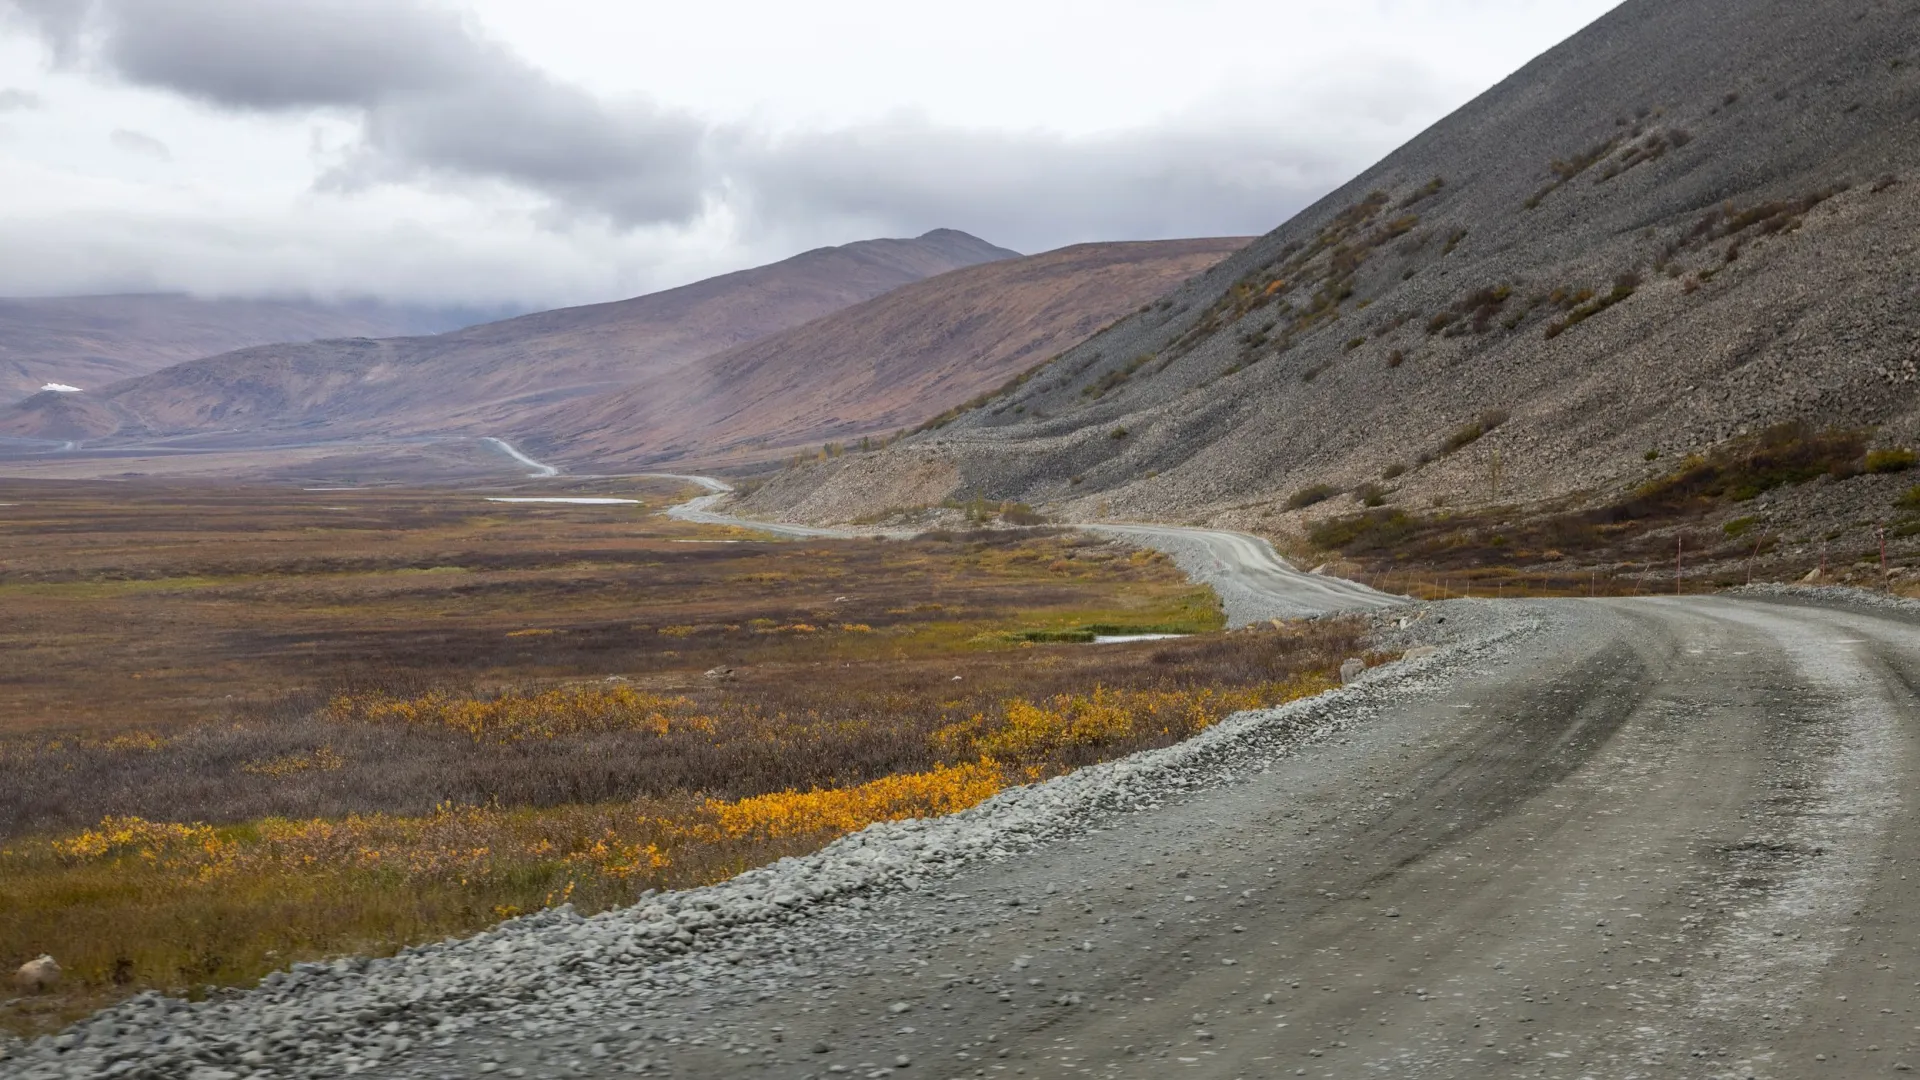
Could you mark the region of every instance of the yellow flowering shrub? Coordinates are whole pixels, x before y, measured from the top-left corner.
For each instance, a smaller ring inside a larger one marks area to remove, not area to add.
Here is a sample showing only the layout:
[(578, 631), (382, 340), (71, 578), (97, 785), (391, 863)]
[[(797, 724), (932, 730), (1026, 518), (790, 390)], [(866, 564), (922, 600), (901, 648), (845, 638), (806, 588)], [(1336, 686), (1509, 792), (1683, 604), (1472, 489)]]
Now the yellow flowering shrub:
[(1324, 675), (1305, 675), (1284, 682), (1234, 689), (1197, 688), (1173, 690), (1114, 689), (1098, 685), (1088, 694), (1059, 694), (1041, 701), (1007, 700), (996, 718), (983, 713), (942, 728), (933, 734), (936, 744), (946, 751), (1020, 764), (1046, 760), (1070, 749), (1107, 747), (1145, 740), (1181, 738), (1194, 734), (1239, 711), (1276, 705), (1330, 689), (1335, 682)]
[(186, 824), (152, 822), (136, 816), (108, 816), (97, 827), (48, 844), (53, 856), (68, 866), (130, 857), (153, 867), (192, 879), (205, 880), (229, 868), (235, 855), (235, 845), (210, 826), (198, 823)]
[(654, 695), (626, 685), (558, 687), (535, 693), (510, 692), (488, 699), (461, 697), (434, 692), (406, 699), (370, 694), (335, 696), (326, 707), (328, 719), (343, 723), (391, 723), (447, 728), (465, 733), (477, 741), (512, 742), (528, 739), (603, 732), (634, 731), (664, 735), (675, 728), (711, 732), (715, 727), (713, 718), (699, 714), (690, 698)]

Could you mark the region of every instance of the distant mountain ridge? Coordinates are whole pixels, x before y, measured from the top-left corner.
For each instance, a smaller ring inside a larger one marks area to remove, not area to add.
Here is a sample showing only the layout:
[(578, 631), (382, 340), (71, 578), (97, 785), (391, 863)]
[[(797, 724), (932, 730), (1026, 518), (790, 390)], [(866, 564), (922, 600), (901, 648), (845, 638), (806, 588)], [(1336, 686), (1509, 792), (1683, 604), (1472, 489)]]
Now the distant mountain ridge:
[(17, 401), (54, 382), (90, 391), (188, 360), (267, 343), (359, 336), (378, 337), (445, 332), (489, 317), (482, 313), (453, 309), (369, 303), (330, 303), (281, 299), (203, 299), (177, 294), (123, 294), (40, 298), (0, 298), (0, 403)]
[(1231, 254), (1246, 238), (1088, 244), (961, 269), (921, 281), (785, 331), (764, 337), (613, 393), (568, 401), (526, 417), (515, 430), (565, 460), (606, 463), (741, 462), (912, 426), (1000, 385)]
[(261, 437), (297, 432), (305, 439), (408, 432), (489, 430), (528, 410), (562, 400), (616, 389), (939, 273), (1019, 255), (955, 230), (938, 229), (913, 239), (879, 239), (808, 251), (782, 261), (627, 300), (541, 312), (431, 336), (341, 339), (264, 345), (193, 360), (79, 395), (44, 393), (0, 414), (0, 433), (40, 438), (90, 439), (238, 433)]

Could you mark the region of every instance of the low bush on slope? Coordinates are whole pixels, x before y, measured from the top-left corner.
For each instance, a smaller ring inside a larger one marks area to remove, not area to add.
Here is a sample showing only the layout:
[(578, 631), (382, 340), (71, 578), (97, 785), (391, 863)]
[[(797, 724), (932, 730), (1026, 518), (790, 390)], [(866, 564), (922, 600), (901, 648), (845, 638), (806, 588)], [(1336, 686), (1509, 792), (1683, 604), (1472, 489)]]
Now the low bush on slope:
[[(1622, 498), (1598, 507), (1527, 514), (1509, 507), (1456, 514), (1440, 511), (1423, 515), (1398, 507), (1384, 507), (1321, 521), (1308, 531), (1315, 546), (1364, 562), (1370, 574), (1406, 573), (1413, 590), (1435, 570), (1450, 571), (1549, 563), (1572, 557), (1629, 562), (1672, 562), (1676, 537), (1647, 538), (1650, 530), (1678, 527), (1778, 488), (1826, 476), (1846, 478), (1876, 463), (1887, 469), (1904, 459), (1900, 451), (1865, 452), (1870, 432), (1851, 428), (1820, 429), (1788, 422), (1686, 458), (1676, 469), (1644, 484)], [(1706, 558), (1742, 558), (1754, 551), (1741, 530), (1685, 533), (1680, 548)], [(1526, 579), (1543, 590), (1585, 591), (1598, 585), (1584, 570), (1560, 580), (1552, 571), (1541, 571)], [(1617, 587), (1636, 590), (1640, 585), (1628, 580)]]

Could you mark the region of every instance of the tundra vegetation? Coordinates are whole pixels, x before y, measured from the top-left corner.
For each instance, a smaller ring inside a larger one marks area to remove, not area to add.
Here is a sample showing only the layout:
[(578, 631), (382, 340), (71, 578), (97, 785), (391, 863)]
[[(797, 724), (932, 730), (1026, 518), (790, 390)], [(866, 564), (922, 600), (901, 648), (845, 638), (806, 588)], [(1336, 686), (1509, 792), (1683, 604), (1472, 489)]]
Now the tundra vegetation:
[[(631, 902), (647, 890), (698, 885), (819, 846), (875, 821), (956, 812), (1014, 785), (1186, 737), (1241, 709), (1283, 702), (1336, 685), (1339, 663), (1362, 649), (1360, 624), (1335, 620), (1223, 635), (1217, 597), (1188, 583), (1163, 556), (1048, 528), (987, 528), (902, 540), (782, 541), (653, 516), (646, 506), (492, 505), (471, 494), (412, 490), (316, 491), (188, 485), (74, 485), (1, 481), (0, 646), (11, 659), (0, 681), (0, 963), (53, 954), (67, 971), (60, 988), (0, 1006), (0, 1024), (40, 1031), (143, 988), (199, 995), (302, 960), (353, 952), (387, 952), (565, 901), (588, 911)], [(659, 506), (685, 493), (609, 481), (538, 494), (624, 495)], [(1186, 639), (1087, 646), (1095, 632), (1195, 632)]]

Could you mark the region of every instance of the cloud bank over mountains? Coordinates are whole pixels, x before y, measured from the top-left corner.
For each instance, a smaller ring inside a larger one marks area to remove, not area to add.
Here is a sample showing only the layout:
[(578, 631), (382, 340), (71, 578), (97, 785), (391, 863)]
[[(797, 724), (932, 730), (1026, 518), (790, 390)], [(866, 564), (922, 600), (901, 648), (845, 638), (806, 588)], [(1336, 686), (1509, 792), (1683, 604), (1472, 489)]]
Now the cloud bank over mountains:
[[(158, 286), (230, 291), (260, 259), (244, 253), (249, 234), (283, 260), (334, 236), (315, 263), (367, 264), (383, 246), (486, 222), (497, 243), (448, 240), (445, 271), (417, 250), (398, 267), (367, 265), (369, 292), (410, 299), (550, 302), (589, 298), (596, 270), (613, 290), (655, 286), (825, 243), (953, 226), (1028, 252), (1084, 240), (1263, 232), (1467, 96), (1473, 88), (1397, 58), (1342, 66), (1286, 100), (1163, 115), (1123, 129), (1081, 132), (958, 126), (930, 119), (910, 102), (872, 119), (812, 128), (699, 115), (640, 93), (595, 90), (539, 66), (493, 35), (473, 12), (426, 0), (0, 0), (0, 36), (39, 44), (50, 84), (6, 91), (14, 110), (61, 113), (59, 89), (73, 82), (165, 99), (216, 142), (224, 122), (311, 130), (309, 178), (284, 220), (199, 220), (163, 198), (123, 200), (96, 216), (70, 204), (33, 222), (0, 215), (0, 244), (21, 251), (58, 244), (48, 225), (63, 226), (93, 266), (46, 263), (70, 290), (93, 277), (110, 286), (133, 265), (179, 264)], [(102, 118), (122, 152), (153, 163), (196, 153), (153, 123)], [(385, 220), (381, 227), (308, 228), (355, 207)], [(271, 288), (300, 288), (301, 274), (281, 265), (254, 271)], [(538, 284), (541, 264), (579, 250), (579, 264)], [(503, 271), (503, 256), (524, 242), (525, 270)], [(129, 229), (169, 259), (139, 257)], [(29, 286), (0, 266), (0, 294)], [(338, 290), (348, 283), (318, 275), (306, 287)], [(423, 199), (439, 204), (423, 216), (406, 213)], [(490, 286), (474, 279), (481, 270), (500, 276)]]

